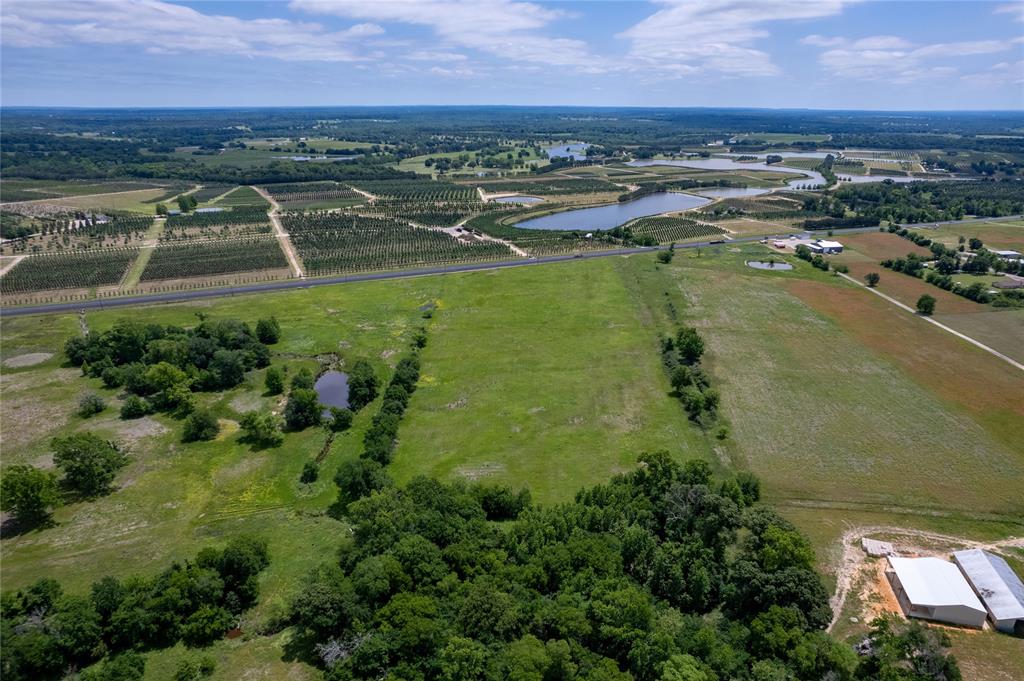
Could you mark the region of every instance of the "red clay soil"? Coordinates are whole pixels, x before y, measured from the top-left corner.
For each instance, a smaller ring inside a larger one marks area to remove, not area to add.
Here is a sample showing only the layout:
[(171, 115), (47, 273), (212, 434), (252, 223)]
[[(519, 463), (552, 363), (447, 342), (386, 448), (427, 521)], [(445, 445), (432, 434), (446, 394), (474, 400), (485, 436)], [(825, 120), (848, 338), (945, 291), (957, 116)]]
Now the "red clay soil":
[(894, 234), (879, 232), (867, 232), (853, 235), (832, 237), (840, 240), (844, 245), (878, 261), (890, 258), (904, 257), (911, 253), (924, 256), (932, 255), (928, 248), (918, 246), (912, 242)]
[(991, 306), (978, 303), (928, 283), (924, 280), (891, 270), (869, 262), (857, 261), (848, 261), (849, 275), (862, 283), (867, 272), (878, 272), (881, 281), (877, 286), (879, 291), (888, 295), (911, 307), (915, 307), (917, 301), (922, 294), (932, 295), (936, 300), (935, 314), (975, 313), (992, 311)]
[[(844, 330), (870, 349), (880, 353), (900, 367), (915, 381), (931, 390), (942, 399), (960, 406), (980, 422), (988, 425), (993, 435), (1009, 443), (1020, 442), (1024, 434), (1024, 396), (1021, 372), (999, 359), (863, 290), (816, 281), (792, 280), (786, 283), (788, 290), (816, 310), (835, 320)], [(890, 273), (890, 277), (907, 275)]]

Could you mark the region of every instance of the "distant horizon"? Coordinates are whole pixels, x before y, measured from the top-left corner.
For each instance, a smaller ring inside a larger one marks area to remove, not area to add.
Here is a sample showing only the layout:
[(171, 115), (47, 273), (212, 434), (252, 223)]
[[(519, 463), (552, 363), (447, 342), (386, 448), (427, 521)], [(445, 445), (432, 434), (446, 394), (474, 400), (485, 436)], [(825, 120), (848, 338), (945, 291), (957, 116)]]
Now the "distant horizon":
[(36, 104), (0, 105), (0, 110), (127, 111), (198, 111), (352, 109), (489, 109), (495, 108), (564, 110), (569, 109), (598, 110), (727, 111), (795, 112), (842, 112), (859, 113), (984, 114), (988, 113), (1003, 114), (1018, 113), (1024, 115), (1024, 108), (986, 109), (874, 109), (811, 107), (721, 106), (708, 105), (702, 106), (593, 105), (565, 104), (538, 105), (533, 104), (325, 104), (267, 105), (179, 106), (156, 106), (134, 105), (110, 106), (79, 106)]
[(216, 0), (137, 0), (133, 2), (101, 2), (90, 0), (5, 0), (0, 6), (0, 83), (5, 105), (59, 108), (277, 108), (312, 99), (346, 102), (304, 106), (561, 106), (611, 108), (749, 108), (837, 111), (1014, 111), (1024, 108), (1024, 2), (1001, 0), (936, 0), (871, 2), (840, 0), (799, 3), (786, 0), (275, 0), (255, 2)]

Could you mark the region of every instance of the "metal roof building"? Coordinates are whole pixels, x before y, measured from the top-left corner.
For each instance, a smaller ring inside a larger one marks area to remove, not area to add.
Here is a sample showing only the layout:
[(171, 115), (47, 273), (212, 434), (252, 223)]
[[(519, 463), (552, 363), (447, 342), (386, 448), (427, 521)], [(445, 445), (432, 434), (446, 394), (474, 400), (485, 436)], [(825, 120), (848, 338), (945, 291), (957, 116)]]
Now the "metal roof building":
[(987, 612), (969, 584), (955, 564), (938, 558), (929, 557), (919, 558), (909, 558), (890, 556), (888, 560), (892, 569), (886, 571), (896, 596), (908, 617), (914, 617), (979, 628), (983, 626), (987, 616)]
[(994, 626), (1003, 632), (1014, 633), (1016, 626), (1024, 630), (1024, 583), (1001, 557), (979, 549), (954, 552), (954, 559), (982, 601)]

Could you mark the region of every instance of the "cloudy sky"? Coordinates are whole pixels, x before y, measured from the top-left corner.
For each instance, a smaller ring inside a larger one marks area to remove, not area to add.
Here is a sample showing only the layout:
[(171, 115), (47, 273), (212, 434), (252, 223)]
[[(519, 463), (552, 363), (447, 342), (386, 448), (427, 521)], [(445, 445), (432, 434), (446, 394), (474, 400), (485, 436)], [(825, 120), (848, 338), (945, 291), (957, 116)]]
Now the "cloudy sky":
[(0, 5), (0, 100), (5, 105), (116, 106), (239, 106), (421, 104), (513, 104), (895, 109), (1024, 109), (1024, 1), (748, 0), (693, 0), (533, 2), (514, 0), (314, 0), (222, 2), (4, 0)]

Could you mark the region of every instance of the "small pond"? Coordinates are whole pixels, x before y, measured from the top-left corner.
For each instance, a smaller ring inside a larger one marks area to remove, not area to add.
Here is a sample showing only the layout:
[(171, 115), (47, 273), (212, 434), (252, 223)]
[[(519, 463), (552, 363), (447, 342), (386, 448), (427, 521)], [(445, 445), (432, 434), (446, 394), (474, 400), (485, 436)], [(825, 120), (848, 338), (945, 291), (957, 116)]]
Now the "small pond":
[(504, 196), (491, 199), (495, 202), (500, 203), (529, 204), (532, 204), (544, 201), (543, 198), (532, 196)]
[(515, 224), (517, 228), (560, 231), (592, 231), (612, 229), (636, 218), (690, 209), (705, 205), (710, 202), (708, 198), (680, 192), (659, 192), (631, 201), (596, 207), (565, 211), (531, 219)]
[(320, 403), (325, 407), (324, 413), (326, 417), (330, 414), (329, 407), (348, 408), (349, 404), (348, 400), (349, 392), (346, 373), (335, 371), (327, 371), (316, 380), (314, 387)]
[(788, 263), (779, 261), (746, 261), (746, 265), (752, 268), (762, 270), (786, 271), (794, 269), (792, 265)]
[(543, 149), (549, 158), (562, 158), (573, 157), (577, 159), (582, 160), (586, 158), (586, 150), (590, 145), (586, 143), (571, 143), (573, 144), (551, 146)]

